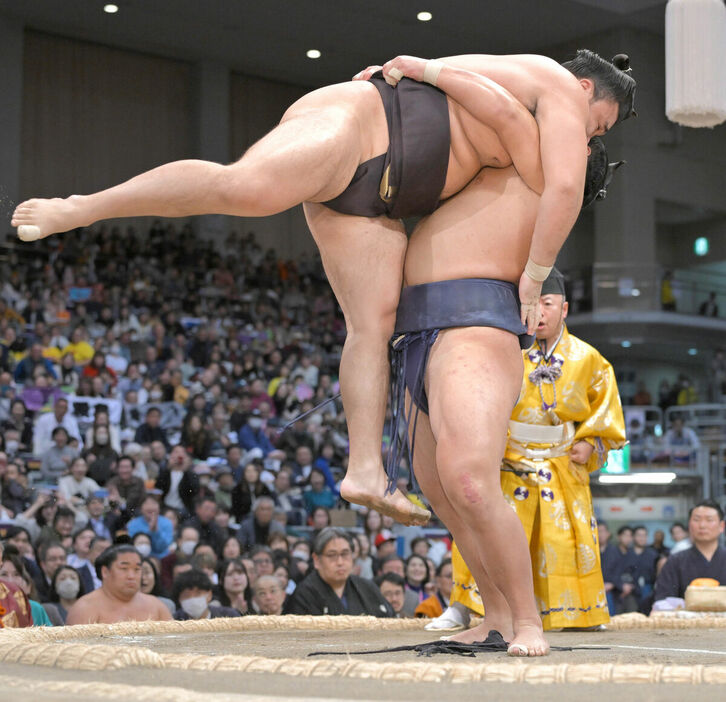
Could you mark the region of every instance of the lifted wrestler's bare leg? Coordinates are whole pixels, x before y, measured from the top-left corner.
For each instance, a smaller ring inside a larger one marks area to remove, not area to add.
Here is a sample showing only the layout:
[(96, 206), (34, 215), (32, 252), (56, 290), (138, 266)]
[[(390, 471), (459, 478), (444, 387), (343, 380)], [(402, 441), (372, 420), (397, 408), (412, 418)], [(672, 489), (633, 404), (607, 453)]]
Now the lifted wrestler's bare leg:
[(354, 217), (337, 213), (321, 205), (306, 203), (304, 209), (308, 224), (318, 245), (328, 279), (345, 315), (347, 335), (340, 364), (340, 381), (350, 440), (350, 455), (347, 473), (341, 485), (341, 495), (350, 502), (363, 505), (392, 517), (403, 524), (426, 524), (431, 514), (414, 504), (399, 490), (386, 495), (387, 477), (383, 468), (381, 443), (388, 391), (389, 370), (388, 361), (388, 343), (393, 332), (402, 279), (403, 263), (407, 242), (403, 226), (400, 222), (381, 217), (377, 218)]
[(453, 329), (442, 331), (431, 351), (428, 369), (428, 392), (431, 428), (436, 442), (436, 459), (440, 481), (451, 504), (471, 531), (482, 565), (511, 608), (514, 634), (510, 648), (514, 655), (545, 655), (549, 650), (535, 602), (529, 549), (521, 523), (502, 495), (500, 484), (500, 464), (505, 448), (509, 416), (521, 388), (522, 360), (517, 338), (508, 332), (491, 327)]
[(278, 126), (249, 149), (236, 163), (225, 165), (199, 160), (182, 160), (160, 166), (109, 189), (86, 196), (74, 195), (65, 199), (32, 199), (18, 205), (12, 219), (13, 227), (38, 227), (40, 237), (90, 224), (103, 219), (134, 216), (181, 217), (211, 213), (241, 216), (264, 216), (280, 212), (307, 200), (323, 201), (336, 196), (348, 185), (359, 163), (385, 151), (388, 143), (387, 128), (381, 100), (375, 87), (367, 84), (362, 91), (352, 83), (326, 87), (305, 96), (289, 109)]
[(450, 637), (451, 640), (467, 643), (485, 640), (490, 630), (494, 629), (500, 632), (506, 641), (510, 641), (514, 636), (511, 611), (504, 597), (490, 578), (480, 559), (473, 532), (463, 521), (449, 500), (440, 481), (436, 463), (436, 446), (428, 415), (419, 412), (416, 429), (414, 456), (414, 470), (418, 483), (437, 516), (442, 520), (451, 533), (475, 579), (485, 607), (485, 616), (482, 622), (476, 626)]

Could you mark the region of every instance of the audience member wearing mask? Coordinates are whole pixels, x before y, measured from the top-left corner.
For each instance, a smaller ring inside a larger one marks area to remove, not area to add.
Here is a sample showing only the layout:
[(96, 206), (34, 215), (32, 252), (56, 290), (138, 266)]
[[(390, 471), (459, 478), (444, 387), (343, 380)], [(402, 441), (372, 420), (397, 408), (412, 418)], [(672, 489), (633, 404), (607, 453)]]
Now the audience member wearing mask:
[(173, 584), (173, 575), (174, 569), (178, 562), (191, 559), (195, 549), (200, 539), (199, 529), (191, 526), (183, 526), (179, 530), (174, 549), (166, 556), (161, 561), (161, 579), (162, 585), (166, 592), (170, 592)]
[(174, 582), (174, 600), (180, 605), (174, 614), (174, 620), (197, 620), (224, 617), (237, 617), (241, 615), (235, 608), (210, 605), (213, 595), (213, 586), (211, 581), (205, 573), (193, 569), (179, 575)]
[(52, 621), (56, 616), (64, 626), (66, 623), (68, 611), (85, 592), (79, 573), (75, 568), (69, 565), (61, 565), (54, 575), (50, 593), (50, 602), (43, 605)]

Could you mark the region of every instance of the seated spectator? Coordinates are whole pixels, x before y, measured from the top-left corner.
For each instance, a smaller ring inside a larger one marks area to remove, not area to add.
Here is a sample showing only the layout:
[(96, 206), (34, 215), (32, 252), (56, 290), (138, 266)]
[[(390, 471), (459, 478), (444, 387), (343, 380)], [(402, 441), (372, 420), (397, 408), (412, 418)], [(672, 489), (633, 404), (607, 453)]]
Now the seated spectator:
[(58, 494), (75, 507), (82, 508), (90, 497), (101, 489), (97, 482), (91, 478), (87, 477), (88, 466), (84, 458), (77, 456), (71, 462), (68, 475), (61, 477), (58, 482)]
[(638, 610), (645, 614), (649, 614), (652, 604), (653, 587), (656, 577), (656, 566), (659, 559), (658, 553), (648, 545), (648, 533), (645, 526), (640, 525), (633, 528), (633, 546), (634, 564), (633, 575), (634, 581), (637, 586)]
[[(400, 576), (405, 580), (405, 571), (406, 573), (405, 561), (395, 553), (391, 553), (378, 561), (379, 565), (378, 576), (393, 573)], [(408, 617), (413, 617), (420, 600), (416, 593), (406, 588), (404, 594), (403, 616)]]
[(604, 521), (598, 521), (598, 536), (603, 577), (608, 609), (611, 616), (617, 614), (622, 586), (622, 582), (620, 578), (619, 565), (621, 558), (621, 552), (616, 545), (610, 542), (611, 534), (608, 524)]
[(373, 560), (370, 554), (370, 544), (368, 537), (365, 533), (353, 534), (355, 556), (354, 567), (354, 574), (358, 575), (366, 579), (373, 579)]
[(212, 546), (215, 553), (221, 553), (222, 547), (224, 543), (225, 536), (215, 522), (217, 507), (213, 497), (199, 497), (195, 502), (195, 514), (184, 522), (182, 526), (191, 526), (197, 529), (200, 535), (200, 542)]
[(275, 453), (275, 449), (264, 430), (264, 421), (260, 414), (260, 409), (254, 409), (251, 413), (245, 424), (239, 429), (238, 440), (240, 445), (246, 452), (256, 448), (261, 452), (263, 459)]
[(138, 427), (135, 432), (134, 441), (142, 445), (148, 445), (155, 441), (160, 441), (168, 451), (170, 446), (165, 430), (160, 426), (161, 416), (161, 411), (155, 407), (150, 407), (146, 413), (145, 422)]
[[(84, 595), (85, 591), (78, 571), (70, 565), (62, 565), (57, 570), (53, 577), (49, 598), (50, 602), (43, 605), (52, 620), (56, 615), (65, 626), (68, 612), (78, 599)], [(52, 610), (56, 611), (51, 614)]]
[(211, 455), (212, 442), (212, 438), (211, 434), (205, 426), (202, 415), (189, 412), (185, 418), (184, 424), (181, 435), (181, 442), (194, 459), (205, 460)]
[(173, 526), (167, 518), (160, 515), (160, 507), (158, 501), (151, 495), (144, 497), (140, 507), (140, 514), (127, 524), (127, 532), (132, 538), (139, 533), (147, 534), (150, 540), (151, 549), (149, 554), (141, 554), (145, 556), (152, 556), (159, 559), (165, 558), (169, 553), (169, 549), (174, 539)]
[(684, 426), (684, 420), (680, 417), (674, 417), (671, 427), (664, 435), (664, 443), (669, 452), (671, 459), (676, 462), (683, 462), (687, 463), (695, 459), (696, 452), (700, 446), (700, 442), (696, 433), (691, 428)]
[(233, 560), (241, 557), (242, 553), (241, 546), (238, 539), (235, 535), (230, 535), (225, 541), (223, 545), (221, 555), (224, 560)]
[(156, 565), (152, 559), (148, 557), (142, 557), (141, 574), (141, 586), (140, 590), (144, 594), (155, 597), (167, 607), (172, 615), (177, 611), (173, 601), (164, 595)]
[(296, 588), (296, 583), (290, 576), (290, 566), (281, 562), (276, 565), (273, 575), (278, 578), (279, 581), (284, 592), (288, 595), (292, 594)]
[(34, 626), (49, 626), (53, 625), (44, 608), (37, 600), (33, 579), (29, 575), (17, 550), (13, 546), (8, 546), (3, 549), (0, 565), (0, 580), (8, 581), (18, 586), (27, 597), (29, 601)]
[(435, 585), (433, 594), (419, 604), (415, 609), (414, 616), (419, 617), (435, 618), (441, 616), (449, 603), (453, 582), (453, 571), (450, 559), (443, 559), (436, 569), (435, 574), (434, 585)]
[(106, 365), (106, 357), (104, 353), (100, 351), (96, 351), (91, 360), (83, 369), (82, 376), (93, 378), (105, 375), (110, 378), (111, 384), (115, 385), (117, 382), (117, 376), (114, 370)]
[(688, 524), (688, 530), (693, 547), (670, 555), (657, 578), (655, 585), (655, 602), (670, 597), (684, 598), (686, 589), (693, 580), (699, 578), (711, 578), (716, 580), (722, 585), (726, 585), (726, 549), (719, 544), (719, 540), (724, 531), (724, 513), (719, 504), (711, 500), (703, 500), (690, 510)]
[(43, 346), (39, 343), (34, 343), (31, 347), (28, 355), (17, 364), (14, 371), (14, 379), (16, 383), (21, 384), (26, 383), (35, 377), (35, 370), (40, 369), (46, 374), (55, 380), (58, 378), (52, 363), (49, 359), (43, 357)]
[(89, 462), (89, 476), (95, 480), (99, 485), (106, 487), (113, 474), (114, 469), (119, 459), (119, 455), (110, 444), (110, 432), (107, 426), (100, 425), (96, 427), (92, 436), (92, 443), (87, 447), (86, 456)]
[(352, 574), (353, 562), (353, 551), (349, 536), (343, 529), (330, 527), (321, 532), (316, 539), (313, 550), (313, 560), (315, 568), (297, 587), (285, 606), (285, 612), (290, 614), (335, 615), (345, 614), (356, 615), (365, 614), (380, 617), (392, 617), (393, 612), (375, 584)]
[(213, 590), (212, 582), (205, 573), (193, 569), (179, 575), (174, 582), (173, 599), (179, 604), (179, 608), (174, 614), (174, 620), (195, 620), (225, 617), (237, 617), (241, 614), (234, 608), (211, 605)]
[(72, 353), (77, 366), (86, 366), (92, 359), (95, 352), (93, 348), (88, 342), (88, 334), (86, 330), (82, 325), (76, 326), (71, 335), (71, 342), (61, 350), (61, 354)]
[[(94, 418), (93, 425), (87, 429), (85, 437), (85, 445), (90, 446), (95, 443), (99, 445), (107, 443), (117, 454), (121, 454), (120, 432), (118, 425), (111, 425), (109, 411), (102, 405), (97, 405), (94, 414)], [(108, 441), (106, 441), (103, 434), (97, 437), (97, 430), (101, 427), (105, 427), (108, 432)]]
[(150, 557), (152, 548), (150, 536), (144, 532), (137, 532), (131, 540), (131, 543), (143, 558)]
[(194, 473), (192, 461), (183, 446), (177, 444), (170, 452), (169, 459), (166, 467), (160, 470), (155, 487), (162, 491), (162, 502), (165, 506), (170, 507), (187, 516), (191, 515), (194, 510), (194, 502), (200, 491), (199, 477)]
[(648, 391), (644, 381), (640, 381), (638, 384), (638, 389), (632, 399), (632, 405), (642, 406), (651, 405), (652, 403), (652, 397)]
[(308, 481), (308, 487), (304, 490), (303, 495), (306, 511), (312, 516), (313, 512), (316, 507), (323, 507), (327, 509), (333, 509), (337, 504), (337, 497), (333, 492), (325, 483), (325, 475), (321, 470), (313, 469), (310, 473)]
[(50, 595), (50, 590), (54, 574), (59, 567), (66, 564), (67, 554), (65, 548), (58, 542), (41, 542), (37, 549), (38, 553), (38, 563), (40, 570), (35, 579), (35, 592), (42, 603), (49, 601)]
[(139, 514), (140, 507), (146, 496), (146, 488), (143, 480), (133, 474), (135, 466), (132, 458), (125, 455), (119, 458), (116, 468), (116, 474), (107, 481), (106, 486), (110, 494), (116, 494), (125, 517), (132, 518)]
[(8, 464), (4, 474), (0, 478), (0, 487), (1, 505), (7, 510), (10, 517), (14, 517), (24, 512), (31, 506), (32, 502), (33, 491), (29, 488), (27, 473), (21, 461), (17, 460)]
[(300, 526), (304, 524), (306, 520), (306, 513), (300, 489), (291, 485), (291, 480), (292, 470), (282, 466), (275, 477), (274, 484), (274, 496), (275, 506), (286, 513), (288, 524), (294, 526)]
[(414, 593), (417, 597), (419, 603), (423, 602), (429, 595), (427, 591), (427, 586), (429, 582), (428, 569), (427, 563), (425, 559), (417, 554), (412, 554), (405, 560), (405, 584), (406, 590)]
[(222, 606), (235, 608), (241, 615), (249, 613), (252, 600), (252, 592), (247, 571), (243, 562), (238, 558), (233, 558), (224, 562), (219, 571), (219, 601)]
[(400, 618), (408, 617), (403, 611), (405, 596), (405, 580), (400, 575), (390, 572), (377, 577), (375, 581), (382, 595), (390, 605), (395, 617)]
[(309, 521), (309, 523), (312, 528), (311, 539), (314, 540), (320, 532), (323, 529), (331, 525), (331, 519), (330, 512), (326, 507), (318, 506), (313, 509)]
[(273, 575), (264, 575), (256, 579), (253, 590), (254, 603), (259, 614), (266, 615), (282, 615), (286, 598), (286, 594), (278, 578)]
[[(21, 398), (16, 398), (11, 401), (9, 416), (4, 421), (2, 425), (2, 429), (5, 434), (6, 440), (6, 448), (9, 454), (13, 455), (18, 452), (28, 452), (32, 451), (33, 443), (33, 423), (31, 418), (28, 414), (27, 409)], [(7, 446), (9, 434), (13, 431), (17, 433), (17, 446), (15, 451), (10, 451), (11, 447)]]
[(674, 544), (670, 551), (669, 555), (673, 555), (692, 546), (686, 526), (679, 522), (676, 522), (671, 526), (670, 531)]
[(431, 544), (425, 536), (418, 536), (411, 540), (410, 547), (411, 554), (415, 554), (420, 556), (425, 559), (429, 556), (429, 551), (431, 547)]
[(49, 484), (56, 485), (61, 477), (67, 474), (71, 463), (78, 453), (78, 450), (68, 445), (69, 435), (64, 427), (58, 426), (52, 432), (52, 436), (53, 444), (41, 455), (41, 474), (44, 481)]
[[(223, 507), (233, 515), (232, 496), (235, 485), (234, 477), (229, 467), (225, 466), (221, 466), (216, 470), (215, 477), (217, 484), (217, 488), (214, 494), (215, 501), (219, 507)], [(234, 520), (239, 521), (236, 516)]]
[(68, 400), (64, 397), (59, 397), (55, 400), (52, 412), (37, 415), (33, 432), (33, 454), (41, 457), (53, 444), (53, 432), (56, 427), (61, 426), (66, 429), (68, 436), (78, 441), (80, 447), (84, 446), (82, 440), (76, 419), (68, 411)]
[(115, 533), (116, 520), (113, 515), (107, 514), (104, 500), (100, 491), (88, 498), (86, 505), (86, 509), (89, 517), (87, 525), (93, 530), (96, 536), (111, 541), (112, 533)]
[(243, 550), (248, 550), (256, 544), (266, 544), (272, 532), (285, 533), (284, 526), (273, 520), (274, 502), (270, 497), (262, 496), (254, 502), (251, 515), (241, 523), (237, 535)]
[(265, 575), (272, 575), (274, 572), (274, 561), (271, 549), (264, 545), (258, 545), (250, 550), (250, 556), (254, 569), (255, 578)]
[(231, 495), (231, 511), (237, 522), (241, 522), (249, 516), (252, 507), (252, 503), (258, 498), (264, 496), (271, 496), (271, 491), (260, 479), (262, 467), (258, 462), (253, 460), (248, 463), (244, 468), (241, 481), (233, 488)]
[(637, 587), (635, 576), (635, 555), (633, 549), (633, 528), (626, 525), (619, 528), (617, 535), (617, 546), (619, 553), (619, 557), (615, 567), (615, 577), (621, 585), (618, 601), (616, 602), (618, 613), (634, 612), (638, 610)]
[(82, 583), (84, 592), (91, 592), (102, 584), (98, 581), (95, 571), (95, 567), (89, 558), (91, 550), (91, 544), (96, 535), (90, 527), (82, 527), (73, 535), (72, 552), (66, 557), (66, 563), (75, 569), (78, 573)]
[(75, 603), (68, 613), (66, 624), (113, 623), (123, 621), (144, 621), (148, 620), (163, 621), (170, 620), (171, 616), (166, 606), (155, 598), (141, 592), (141, 556), (132, 546), (124, 545), (107, 549), (96, 560), (97, 575), (102, 580), (102, 587), (82, 597)]
[(215, 552), (210, 545), (199, 543), (190, 561), (193, 570), (197, 570), (205, 573), (214, 586), (218, 584), (218, 577), (217, 570), (219, 562)]

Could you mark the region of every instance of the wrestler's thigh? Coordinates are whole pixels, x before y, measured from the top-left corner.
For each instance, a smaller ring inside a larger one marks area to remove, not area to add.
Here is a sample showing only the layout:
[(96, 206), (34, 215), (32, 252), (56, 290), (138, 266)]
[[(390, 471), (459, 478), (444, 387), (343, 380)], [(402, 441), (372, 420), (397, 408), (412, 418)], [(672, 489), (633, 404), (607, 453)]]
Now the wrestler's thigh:
[(499, 485), (499, 464), (504, 452), (509, 419), (521, 386), (523, 367), (522, 357), (517, 337), (503, 330), (487, 327), (445, 329), (440, 334), (430, 353), (426, 382), (432, 431), (437, 444), (437, 455), (456, 455), (459, 461), (480, 461), (482, 465), (495, 465), (496, 470), (487, 471), (487, 481)]
[(239, 174), (240, 178), (259, 180), (265, 199), (274, 199), (281, 203), (322, 202), (336, 197), (348, 186), (359, 164), (386, 151), (388, 144), (388, 129), (382, 102), (375, 87), (369, 83), (352, 82), (322, 88), (306, 95), (291, 106), (284, 115), (279, 125), (251, 147), (231, 169)]
[(319, 204), (305, 203), (304, 210), (308, 224), (320, 251), (324, 268), (332, 288), (345, 315), (348, 333), (380, 327), (382, 317), (394, 317), (401, 291), (403, 264), (407, 243), (405, 231), (402, 222), (384, 217), (370, 218), (341, 214)]

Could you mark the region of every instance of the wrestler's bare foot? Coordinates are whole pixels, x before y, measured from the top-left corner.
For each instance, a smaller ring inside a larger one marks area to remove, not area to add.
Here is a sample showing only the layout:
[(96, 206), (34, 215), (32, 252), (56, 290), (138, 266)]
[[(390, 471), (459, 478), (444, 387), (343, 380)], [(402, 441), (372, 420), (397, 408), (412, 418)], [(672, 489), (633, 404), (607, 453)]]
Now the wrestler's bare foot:
[(503, 619), (499, 620), (495, 618), (487, 616), (482, 622), (471, 628), (448, 637), (447, 640), (468, 644), (472, 643), (485, 641), (490, 631), (495, 630), (500, 632), (505, 641), (511, 641), (514, 636), (511, 620)]
[(515, 634), (510, 643), (507, 654), (514, 657), (537, 656), (543, 656), (548, 654), (550, 650), (550, 646), (544, 636), (541, 624), (520, 623), (515, 625)]
[(55, 233), (68, 231), (72, 229), (90, 224), (83, 212), (83, 197), (74, 195), (68, 198), (38, 199), (27, 200), (17, 206), (11, 220), (11, 225), (18, 228), (18, 236), (22, 239), (28, 241), (43, 238)]
[(408, 500), (406, 496), (398, 489), (392, 494), (386, 494), (387, 478), (383, 468), (379, 466), (375, 473), (358, 471), (351, 475), (349, 466), (348, 473), (341, 483), (340, 491), (341, 495), (346, 501), (373, 509), (384, 515), (388, 515), (401, 524), (424, 526), (430, 519), (431, 513)]

